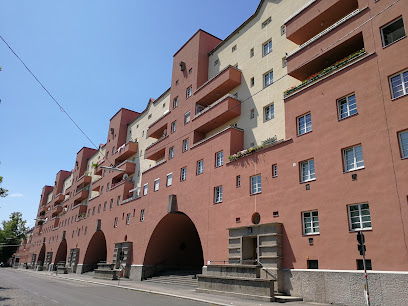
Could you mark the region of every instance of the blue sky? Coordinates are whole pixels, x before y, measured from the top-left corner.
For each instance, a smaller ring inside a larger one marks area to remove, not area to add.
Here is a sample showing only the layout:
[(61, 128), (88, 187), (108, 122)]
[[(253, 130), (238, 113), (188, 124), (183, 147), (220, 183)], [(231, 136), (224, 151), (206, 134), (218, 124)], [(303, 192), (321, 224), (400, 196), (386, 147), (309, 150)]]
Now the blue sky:
[[(225, 0), (221, 1), (161, 0), (154, 1), (140, 0), (80, 0), (60, 1), (44, 0), (38, 1), (0, 0), (0, 34), (56, 99), (86, 133), (95, 144), (105, 143), (109, 119), (122, 107), (137, 111), (143, 111), (150, 97), (157, 98), (170, 87), (173, 54), (200, 28), (222, 39), (226, 37), (254, 13), (259, 4), (259, 0)], [(71, 170), (74, 165), (76, 154), (82, 147), (92, 145), (57, 106), (1, 40), (0, 42), (0, 129), (1, 133), (0, 152), (0, 176), (4, 177), (2, 187), (9, 189), (9, 196), (0, 200), (0, 221), (8, 218), (12, 211), (20, 211), (30, 226), (34, 225), (42, 187), (46, 185), (53, 185), (58, 170)]]

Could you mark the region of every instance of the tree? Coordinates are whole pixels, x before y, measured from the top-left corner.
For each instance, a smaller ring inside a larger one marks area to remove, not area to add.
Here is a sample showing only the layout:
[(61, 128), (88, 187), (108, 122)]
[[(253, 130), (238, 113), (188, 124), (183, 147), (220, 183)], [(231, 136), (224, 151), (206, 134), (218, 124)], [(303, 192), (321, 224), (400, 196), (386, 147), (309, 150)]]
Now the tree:
[(10, 218), (7, 222), (5, 219), (2, 223), (2, 228), (0, 228), (0, 262), (5, 262), (15, 253), (18, 248), (18, 246), (25, 237), (27, 231), (26, 222), (22, 217), (22, 212), (14, 212), (10, 214)]
[[(0, 197), (6, 197), (7, 195), (8, 190), (5, 189), (0, 187)], [(4, 178), (0, 176), (0, 184), (2, 183), (3, 179)]]

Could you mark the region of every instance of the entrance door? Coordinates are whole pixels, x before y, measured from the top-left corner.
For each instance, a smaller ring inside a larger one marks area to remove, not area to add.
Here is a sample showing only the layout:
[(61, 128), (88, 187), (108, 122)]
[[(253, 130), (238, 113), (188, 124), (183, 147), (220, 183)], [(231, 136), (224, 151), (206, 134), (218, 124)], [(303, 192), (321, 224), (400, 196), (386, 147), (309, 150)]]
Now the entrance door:
[(242, 237), (242, 259), (243, 263), (255, 264), (258, 259), (257, 253), (258, 255), (257, 249), (258, 245), (256, 236), (252, 236), (250, 237)]

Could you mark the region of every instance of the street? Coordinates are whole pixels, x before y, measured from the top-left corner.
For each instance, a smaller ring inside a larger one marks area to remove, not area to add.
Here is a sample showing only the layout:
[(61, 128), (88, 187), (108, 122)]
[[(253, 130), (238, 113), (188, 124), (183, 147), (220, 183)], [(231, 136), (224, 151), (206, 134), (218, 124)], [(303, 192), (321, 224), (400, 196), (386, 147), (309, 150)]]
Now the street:
[(105, 305), (151, 305), (182, 306), (193, 305), (202, 306), (207, 304), (199, 302), (160, 295), (121, 289), (95, 284), (66, 280), (39, 274), (21, 272), (6, 268), (0, 268), (0, 305), (96, 305), (100, 306)]

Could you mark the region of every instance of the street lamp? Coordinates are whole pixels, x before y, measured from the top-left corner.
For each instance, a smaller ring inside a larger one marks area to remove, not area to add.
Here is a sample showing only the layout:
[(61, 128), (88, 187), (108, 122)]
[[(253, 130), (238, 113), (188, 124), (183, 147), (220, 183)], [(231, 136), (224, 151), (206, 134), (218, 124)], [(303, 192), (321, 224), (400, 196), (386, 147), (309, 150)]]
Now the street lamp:
[(100, 166), (101, 169), (112, 170), (112, 171), (125, 172), (125, 170), (123, 169), (117, 168), (113, 166)]

